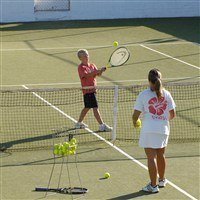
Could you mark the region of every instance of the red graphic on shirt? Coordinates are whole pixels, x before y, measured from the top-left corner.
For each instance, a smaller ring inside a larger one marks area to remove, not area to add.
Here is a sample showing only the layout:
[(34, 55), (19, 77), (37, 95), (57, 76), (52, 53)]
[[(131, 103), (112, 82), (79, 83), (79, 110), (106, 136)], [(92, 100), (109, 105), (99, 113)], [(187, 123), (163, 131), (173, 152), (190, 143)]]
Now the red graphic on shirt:
[(158, 115), (162, 115), (164, 112), (167, 106), (167, 100), (166, 102), (164, 97), (162, 97), (158, 100), (155, 96), (154, 98), (151, 98), (148, 102), (149, 106), (148, 109), (149, 107), (149, 112), (155, 115), (157, 114)]

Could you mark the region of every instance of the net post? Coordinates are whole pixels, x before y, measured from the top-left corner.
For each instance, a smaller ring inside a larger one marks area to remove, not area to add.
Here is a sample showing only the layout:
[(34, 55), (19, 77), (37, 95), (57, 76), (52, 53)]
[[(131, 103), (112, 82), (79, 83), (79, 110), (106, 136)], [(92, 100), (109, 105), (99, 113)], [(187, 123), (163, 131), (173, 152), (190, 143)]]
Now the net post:
[(114, 102), (113, 117), (113, 126), (112, 137), (112, 141), (115, 141), (116, 139), (117, 125), (117, 120), (118, 106), (118, 93), (119, 89), (118, 85), (115, 85), (114, 90)]

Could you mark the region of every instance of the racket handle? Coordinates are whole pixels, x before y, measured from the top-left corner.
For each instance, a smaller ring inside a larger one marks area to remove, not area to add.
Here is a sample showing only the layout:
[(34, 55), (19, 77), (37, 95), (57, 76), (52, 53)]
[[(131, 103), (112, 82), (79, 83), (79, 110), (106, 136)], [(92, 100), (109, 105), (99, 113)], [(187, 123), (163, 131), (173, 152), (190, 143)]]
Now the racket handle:
[(49, 189), (47, 188), (35, 188), (35, 191), (47, 191)]
[(108, 68), (104, 66), (104, 67), (101, 68), (102, 71), (104, 71)]

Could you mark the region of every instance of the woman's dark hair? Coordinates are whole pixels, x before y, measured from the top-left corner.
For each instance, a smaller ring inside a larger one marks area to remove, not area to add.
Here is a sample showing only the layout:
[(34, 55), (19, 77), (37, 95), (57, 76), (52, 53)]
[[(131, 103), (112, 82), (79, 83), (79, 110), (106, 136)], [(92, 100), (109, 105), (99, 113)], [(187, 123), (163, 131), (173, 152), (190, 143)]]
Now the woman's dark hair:
[(155, 68), (151, 70), (150, 69), (148, 76), (149, 83), (150, 82), (154, 85), (154, 89), (156, 93), (158, 98), (161, 98), (162, 96), (161, 90), (162, 90), (161, 74), (159, 70)]

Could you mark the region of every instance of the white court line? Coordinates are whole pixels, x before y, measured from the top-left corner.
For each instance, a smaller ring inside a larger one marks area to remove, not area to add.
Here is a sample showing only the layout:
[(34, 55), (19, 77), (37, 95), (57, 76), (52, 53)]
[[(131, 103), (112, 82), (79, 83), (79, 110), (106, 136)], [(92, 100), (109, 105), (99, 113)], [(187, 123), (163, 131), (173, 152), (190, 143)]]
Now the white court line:
[[(28, 84), (24, 84), (24, 85), (31, 86), (43, 86), (58, 85), (80, 85), (80, 82), (68, 82), (64, 83), (46, 83), (30, 84), (32, 83)], [(147, 79), (138, 79), (136, 80), (124, 80), (108, 81), (98, 81), (97, 84), (108, 83), (118, 83), (122, 82), (120, 83), (127, 82), (133, 82), (148, 81)], [(189, 79), (193, 77), (178, 77), (176, 78), (164, 78), (161, 80), (174, 80)], [(0, 85), (3, 87), (17, 87), (21, 86), (21, 84), (19, 85)]]
[[(88, 132), (92, 134), (109, 145), (122, 154), (143, 168), (147, 170), (148, 170), (147, 166), (146, 166), (137, 160), (133, 157), (131, 156), (121, 149), (105, 139), (90, 129), (89, 128), (85, 128)], [(76, 123), (78, 121), (68, 115), (63, 111), (58, 108), (46, 100), (36, 93), (34, 92), (31, 93), (41, 100), (54, 109), (59, 112), (66, 117)], [(171, 181), (167, 180), (169, 184), (180, 192), (187, 196), (188, 197), (193, 200), (197, 200), (197, 199), (173, 183)], [(27, 86), (23, 85), (22, 86), (23, 88), (28, 89), (30, 89)]]
[[(67, 47), (48, 47), (44, 48), (46, 47), (36, 48), (24, 48), (8, 49), (2, 49), (0, 50), (5, 52), (8, 51), (29, 51), (46, 50), (54, 50), (71, 49), (75, 49), (75, 50), (83, 48), (89, 49), (92, 48), (99, 48), (114, 47), (111, 45), (106, 45), (102, 46), (86, 46), (82, 47), (84, 46)], [(169, 45), (173, 45), (190, 44), (195, 44), (197, 43), (188, 42), (182, 41), (184, 42), (173, 42), (157, 43), (144, 43), (128, 44), (121, 44), (123, 47), (123, 45), (126, 46), (135, 46), (148, 45), (152, 46)]]
[(142, 44), (140, 46), (147, 49), (157, 53), (165, 56), (172, 59), (180, 62), (192, 67), (198, 69), (200, 69), (200, 67), (196, 66), (181, 60), (169, 55), (156, 50), (146, 46)]

